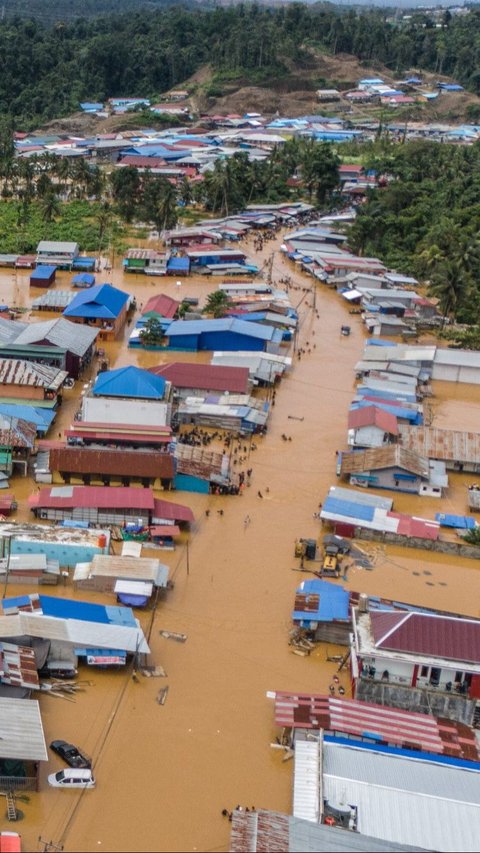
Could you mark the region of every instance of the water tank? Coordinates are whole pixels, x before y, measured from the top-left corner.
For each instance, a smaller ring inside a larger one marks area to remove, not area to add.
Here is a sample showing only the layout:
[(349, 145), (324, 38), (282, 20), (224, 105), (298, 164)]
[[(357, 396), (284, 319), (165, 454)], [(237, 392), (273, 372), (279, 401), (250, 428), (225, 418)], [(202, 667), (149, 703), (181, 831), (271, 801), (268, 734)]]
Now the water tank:
[(328, 818), (333, 818), (335, 822), (335, 825), (348, 829), (349, 827), (352, 816), (352, 808), (347, 804), (333, 804), (328, 801), (325, 801), (324, 806), (324, 822), (326, 823)]
[(102, 534), (99, 534), (97, 543), (98, 547), (102, 549), (106, 548), (107, 544), (107, 537), (105, 533), (100, 533)]
[(363, 593), (361, 593), (359, 597), (358, 608), (359, 613), (364, 613), (368, 612), (369, 608), (369, 599), (367, 594)]
[(316, 556), (317, 543), (315, 539), (309, 539), (305, 540), (306, 546), (305, 555), (308, 560), (314, 560)]

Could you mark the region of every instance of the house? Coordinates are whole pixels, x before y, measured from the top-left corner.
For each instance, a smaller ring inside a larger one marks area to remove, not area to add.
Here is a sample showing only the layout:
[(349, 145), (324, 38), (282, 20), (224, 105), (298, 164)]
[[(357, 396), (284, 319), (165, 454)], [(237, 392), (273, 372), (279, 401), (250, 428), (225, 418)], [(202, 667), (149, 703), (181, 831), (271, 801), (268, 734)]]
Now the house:
[(150, 595), (154, 588), (157, 589), (166, 588), (168, 583), (169, 567), (163, 564), (156, 558), (147, 558), (111, 555), (96, 555), (91, 562), (76, 564), (73, 579), (76, 588), (104, 592), (115, 592), (115, 588), (118, 581), (130, 581), (136, 583), (150, 584)]
[(0, 358), (0, 382), (3, 388), (3, 392), (0, 402), (9, 402), (23, 400), (35, 401), (36, 406), (53, 408), (57, 405), (60, 391), (69, 374), (65, 371), (45, 365), (17, 359)]
[(329, 102), (337, 101), (341, 100), (341, 93), (336, 89), (320, 89), (315, 92), (319, 101), (324, 103)]
[(137, 367), (130, 365), (115, 370), (105, 371), (97, 375), (96, 381), (90, 393), (85, 395), (82, 402), (82, 422), (109, 423), (113, 430), (116, 424), (128, 424), (146, 426), (166, 426), (170, 423), (171, 413), (171, 384), (163, 377)]
[[(37, 429), (35, 423), (0, 413), (0, 471), (10, 477), (15, 468), (17, 474), (19, 469), (26, 477), (28, 462), (34, 448)], [(0, 509), (0, 516), (5, 512)]]
[(77, 323), (82, 323), (99, 328), (99, 338), (107, 340), (114, 340), (121, 332), (126, 322), (127, 306), (130, 298), (128, 294), (108, 284), (101, 284), (76, 294), (64, 311), (62, 316)]
[(60, 526), (50, 526), (20, 523), (3, 522), (2, 527), (2, 539), (0, 545), (0, 555), (3, 560), (7, 559), (9, 550), (12, 559), (14, 554), (30, 558), (44, 555), (46, 559), (46, 566), (56, 564), (62, 567), (74, 567), (77, 562), (85, 562), (91, 560), (95, 554), (108, 552), (110, 540), (110, 530), (88, 529), (76, 527), (73, 529)]
[(264, 429), (268, 419), (269, 403), (256, 400), (248, 395), (231, 395), (227, 393), (223, 395), (213, 395), (206, 397), (188, 397), (180, 401), (172, 419), (175, 425), (192, 424), (226, 430), (231, 430), (245, 434), (259, 432)]
[(68, 485), (47, 487), (30, 496), (28, 501), (30, 509), (37, 518), (56, 521), (66, 519), (89, 522), (95, 524), (116, 524), (121, 525), (127, 522), (136, 521), (148, 527), (154, 508), (154, 497), (150, 488), (77, 486)]
[(431, 461), (397, 444), (360, 451), (358, 450), (342, 454), (339, 466), (340, 472), (339, 476), (348, 478), (351, 485), (364, 485), (441, 498), (444, 489), (449, 486), (444, 463)]
[(36, 262), (37, 266), (42, 264), (53, 265), (60, 269), (72, 269), (75, 260), (79, 254), (79, 246), (77, 242), (53, 241), (40, 241), (37, 247)]
[(358, 699), (423, 713), (432, 713), (470, 725), (480, 717), (480, 620), (433, 613), (370, 611), (366, 602), (362, 607), (352, 609), (351, 671), (354, 696)]
[[(42, 762), (47, 762), (49, 758), (47, 750), (38, 700), (0, 696), (0, 714), (2, 722), (2, 737), (0, 743), (0, 763), (2, 767), (8, 769), (9, 775), (1, 777), (7, 782), (9, 791), (38, 791), (40, 782), (40, 770)], [(3, 774), (8, 772), (4, 769)]]
[(241, 350), (278, 352), (282, 339), (282, 331), (266, 325), (229, 318), (220, 319), (185, 321), (174, 321), (169, 327), (166, 334), (168, 348), (175, 349), (196, 351), (201, 350), (217, 350), (230, 351)]
[[(379, 313), (373, 315), (369, 314), (365, 315), (364, 322), (369, 332), (375, 336), (390, 337), (402, 336), (409, 332), (411, 327), (399, 317), (389, 313)], [(402, 313), (405, 311), (402, 308)]]
[(293, 624), (300, 628), (313, 632), (315, 641), (322, 641), (338, 645), (348, 645), (351, 628), (350, 613), (350, 596), (348, 591), (331, 583), (315, 578), (315, 579), (303, 581), (296, 590), (294, 608), (292, 614)]
[(189, 259), (193, 269), (208, 266), (229, 264), (230, 263), (244, 265), (247, 263), (247, 256), (242, 250), (224, 249), (220, 248), (212, 250), (191, 251), (187, 249), (186, 254)]
[[(10, 322), (13, 334), (6, 345), (0, 344), (0, 353), (2, 357), (21, 358), (25, 357), (29, 361), (60, 367), (76, 380), (92, 360), (98, 330), (87, 326), (80, 326), (63, 318), (58, 318), (49, 321), (32, 323)], [(0, 339), (2, 331), (0, 327)]]
[(446, 381), (459, 382), (471, 384), (480, 384), (480, 353), (469, 350), (444, 349), (437, 347), (434, 355), (432, 371), (432, 379), (442, 381)]
[(3, 600), (3, 613), (0, 617), (0, 636), (6, 638), (17, 636), (35, 637), (52, 641), (46, 665), (52, 667), (53, 654), (61, 661), (68, 660), (76, 671), (78, 658), (85, 658), (85, 664), (94, 666), (126, 665), (127, 655), (148, 654), (150, 650), (140, 624), (129, 607), (116, 607), (84, 601), (33, 593)]
[(402, 447), (415, 452), (424, 457), (445, 462), (446, 469), (467, 473), (480, 473), (480, 434), (476, 433), (456, 430), (447, 430), (433, 427), (419, 426), (413, 427), (402, 423), (399, 427), (399, 441)]
[(351, 537), (355, 536), (357, 528), (378, 531), (382, 533), (387, 541), (391, 541), (402, 544), (406, 538), (430, 541), (435, 541), (439, 538), (440, 526), (439, 522), (392, 511), (392, 501), (384, 502), (384, 499), (376, 495), (371, 495), (373, 500), (367, 504), (365, 500), (366, 495), (352, 490), (341, 490), (332, 488), (323, 503), (320, 515), (323, 520), (330, 523), (335, 533), (344, 536)]
[(32, 301), (32, 310), (37, 311), (45, 311), (62, 313), (65, 308), (72, 302), (76, 295), (71, 291), (59, 290), (47, 291)]
[(52, 474), (57, 473), (66, 484), (77, 480), (87, 486), (95, 483), (107, 486), (121, 484), (128, 486), (132, 483), (140, 481), (142, 485), (165, 489), (171, 488), (175, 474), (175, 462), (173, 454), (166, 451), (162, 448), (155, 450), (139, 447), (123, 448), (111, 446), (111, 442), (107, 447), (101, 444), (80, 447), (69, 444), (59, 447), (52, 447), (49, 452), (48, 468)]
[(163, 448), (167, 453), (172, 442), (172, 430), (169, 426), (109, 423), (100, 423), (91, 421), (75, 420), (65, 432), (68, 445), (89, 447), (94, 446), (99, 446), (130, 449), (139, 446), (150, 449), (156, 449)]
[(382, 446), (394, 442), (399, 433), (397, 418), (392, 414), (373, 405), (350, 410), (348, 418), (348, 442), (349, 446), (370, 448)]
[(241, 351), (235, 352), (230, 352), (214, 351), (211, 361), (211, 365), (238, 367), (245, 367), (249, 370), (250, 378), (253, 382), (261, 387), (269, 386), (275, 384), (291, 366), (292, 362), (291, 358), (267, 352), (259, 353)]
[(204, 228), (192, 227), (190, 228), (177, 229), (165, 232), (165, 244), (168, 246), (183, 248), (191, 245), (210, 244), (219, 243), (222, 239), (222, 234), (214, 228)]
[(181, 304), (178, 300), (174, 299), (166, 294), (161, 293), (153, 296), (148, 300), (143, 309), (141, 317), (142, 324), (151, 319), (168, 319), (173, 320), (177, 314)]
[(43, 264), (36, 267), (30, 274), (30, 287), (47, 288), (54, 282), (57, 268), (55, 265), (49, 265)]
[(200, 396), (218, 393), (241, 394), (248, 394), (251, 389), (250, 375), (247, 367), (233, 367), (183, 362), (173, 362), (150, 368), (150, 372), (160, 376), (171, 383), (176, 398), (184, 399), (191, 396)]
[(140, 249), (132, 248), (127, 251), (123, 264), (125, 272), (144, 273), (148, 275), (166, 275), (167, 267), (167, 263), (170, 255), (166, 252), (161, 252), (151, 249)]

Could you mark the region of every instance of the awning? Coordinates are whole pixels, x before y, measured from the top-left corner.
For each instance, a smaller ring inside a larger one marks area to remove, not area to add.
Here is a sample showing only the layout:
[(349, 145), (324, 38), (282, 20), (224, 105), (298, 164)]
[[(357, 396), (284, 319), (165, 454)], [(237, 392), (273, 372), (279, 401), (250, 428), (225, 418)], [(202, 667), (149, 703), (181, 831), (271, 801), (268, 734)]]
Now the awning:
[(163, 537), (171, 537), (180, 535), (180, 529), (177, 525), (173, 524), (174, 525), (159, 525), (153, 526), (149, 528), (150, 536), (154, 538)]
[(127, 594), (151, 597), (153, 590), (153, 584), (150, 582), (122, 580), (117, 580), (114, 587), (114, 592), (117, 594)]

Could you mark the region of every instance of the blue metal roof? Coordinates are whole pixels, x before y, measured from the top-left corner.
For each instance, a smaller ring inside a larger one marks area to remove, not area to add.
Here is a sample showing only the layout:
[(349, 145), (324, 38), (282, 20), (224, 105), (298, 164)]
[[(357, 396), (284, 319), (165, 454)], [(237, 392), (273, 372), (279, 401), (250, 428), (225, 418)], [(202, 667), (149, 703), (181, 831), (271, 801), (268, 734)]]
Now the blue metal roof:
[(296, 621), (317, 621), (328, 622), (336, 620), (348, 620), (349, 616), (349, 592), (342, 587), (323, 580), (315, 579), (311, 579), (303, 582), (296, 592), (311, 595), (319, 595), (319, 605), (317, 611), (293, 611), (292, 615), (292, 619)]
[(57, 267), (54, 265), (45, 265), (41, 264), (34, 269), (31, 273), (31, 278), (43, 280), (48, 280), (52, 275), (56, 273)]
[(439, 522), (440, 526), (461, 529), (472, 529), (476, 527), (476, 523), (473, 517), (462, 516), (442, 513), (435, 513), (435, 520)]
[(164, 398), (166, 382), (164, 378), (132, 365), (113, 370), (99, 373), (92, 391), (93, 395), (127, 397), (158, 400)]
[[(44, 615), (59, 618), (81, 620), (104, 624), (111, 624), (136, 627), (136, 620), (131, 610), (127, 608), (114, 606), (97, 604), (64, 598), (40, 595), (39, 599), (41, 608)], [(8, 608), (28, 605), (31, 600), (29, 595), (4, 599), (3, 605)]]
[(398, 344), (391, 341), (380, 338), (373, 339), (368, 339), (366, 342), (367, 346), (371, 346), (388, 347), (397, 346)]
[(108, 284), (99, 284), (83, 292), (77, 293), (72, 301), (63, 312), (63, 316), (68, 317), (83, 317), (97, 319), (113, 320), (117, 318), (129, 298), (128, 294)]
[[(407, 758), (417, 759), (423, 762), (429, 762), (433, 764), (443, 764), (475, 771), (480, 773), (480, 763), (445, 755), (418, 751), (389, 746), (381, 743), (369, 743), (365, 741), (356, 740), (351, 734), (348, 738), (329, 734), (324, 734), (324, 740), (329, 743), (342, 744), (346, 746), (364, 750), (371, 750), (389, 755), (395, 755)], [(373, 737), (368, 733), (364, 733), (363, 736), (368, 737)]]
[(328, 496), (325, 500), (323, 506), (323, 510), (336, 514), (366, 521), (372, 521), (374, 516), (375, 510), (374, 506), (357, 503), (351, 500), (347, 501)]
[(42, 408), (36, 408), (32, 406), (0, 403), (0, 415), (4, 415), (8, 417), (18, 418), (35, 424), (38, 432), (42, 433), (46, 432), (55, 418), (56, 412), (53, 410)]
[(169, 271), (184, 272), (188, 272), (190, 268), (190, 259), (187, 257), (170, 257), (167, 263), (167, 270)]
[(73, 277), (71, 282), (73, 286), (78, 285), (93, 286), (95, 283), (95, 275), (88, 273), (79, 273)]
[(187, 321), (183, 320), (175, 321), (171, 324), (168, 330), (168, 337), (171, 338), (177, 336), (201, 335), (202, 333), (221, 332), (226, 332), (258, 338), (266, 341), (270, 341), (276, 337), (276, 330), (271, 326), (258, 324), (232, 318), (219, 318), (221, 319), (201, 320), (195, 320)]

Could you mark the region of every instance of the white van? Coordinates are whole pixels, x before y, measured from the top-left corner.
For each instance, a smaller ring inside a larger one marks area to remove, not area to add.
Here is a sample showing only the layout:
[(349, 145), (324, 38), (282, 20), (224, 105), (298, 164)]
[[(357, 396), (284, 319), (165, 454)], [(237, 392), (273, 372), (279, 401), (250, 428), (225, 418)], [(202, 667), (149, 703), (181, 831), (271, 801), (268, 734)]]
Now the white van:
[(80, 769), (66, 768), (48, 776), (48, 784), (54, 787), (69, 788), (91, 788), (95, 787), (96, 782), (90, 769)]

